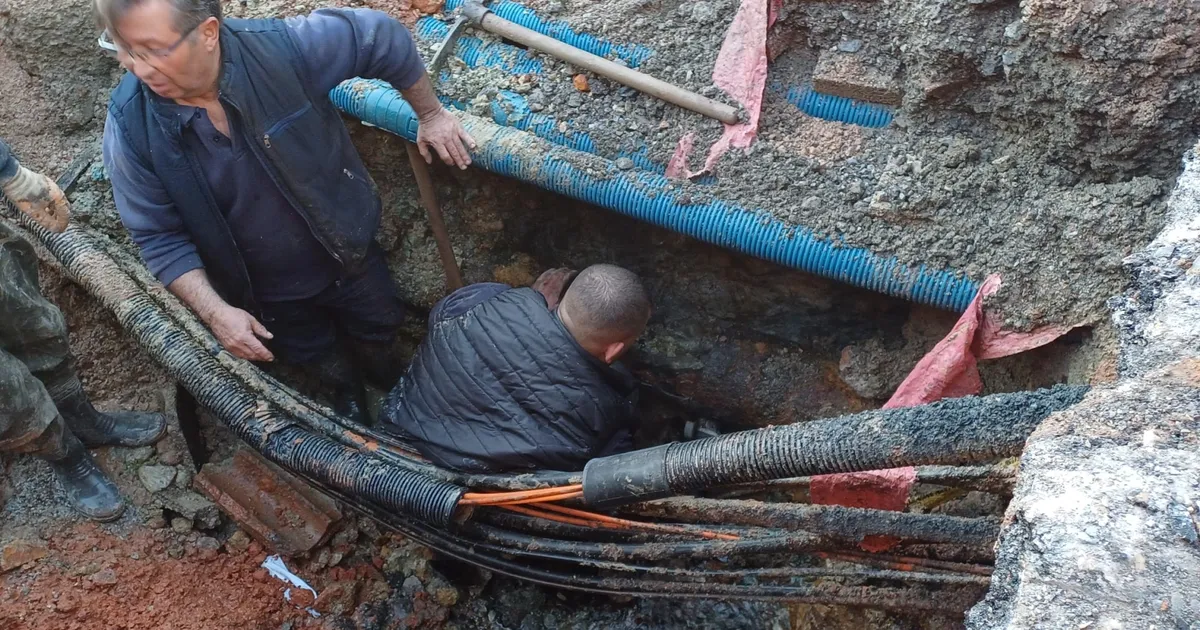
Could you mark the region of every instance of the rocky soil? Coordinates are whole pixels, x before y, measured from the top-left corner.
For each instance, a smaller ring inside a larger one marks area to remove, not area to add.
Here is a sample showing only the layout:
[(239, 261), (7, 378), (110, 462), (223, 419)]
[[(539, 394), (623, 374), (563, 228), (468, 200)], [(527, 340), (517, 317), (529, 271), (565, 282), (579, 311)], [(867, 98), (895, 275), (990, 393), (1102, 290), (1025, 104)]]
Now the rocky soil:
[[(994, 302), (1013, 327), (1026, 328), (1045, 323), (1088, 325), (1103, 323), (1105, 299), (1122, 288), (1121, 259), (1146, 243), (1161, 225), (1165, 195), (1178, 171), (1177, 157), (1200, 129), (1200, 116), (1186, 104), (1198, 91), (1196, 35), (1181, 25), (1197, 18), (1193, 4), (1177, 0), (1146, 3), (982, 2), (927, 0), (920, 2), (785, 2), (768, 42), (772, 60), (758, 140), (746, 154), (732, 150), (717, 166), (712, 195), (770, 212), (787, 221), (905, 261), (962, 271), (974, 279), (998, 272), (1008, 281)], [(442, 87), (444, 94), (485, 113), (501, 88), (524, 93), (535, 110), (560, 120), (560, 131), (588, 133), (603, 155), (644, 148), (650, 162), (665, 163), (683, 134), (696, 130), (701, 136), (693, 169), (721, 125), (585, 74), (587, 91), (579, 89), (578, 70), (537, 54), (546, 69), (540, 74), (512, 76), (496, 70), (455, 68), (457, 75)], [(639, 69), (706, 95), (724, 98), (711, 83), (715, 57), (738, 3), (728, 0), (693, 2), (634, 0), (599, 4), (581, 1), (531, 0), (528, 4), (542, 14), (619, 43), (641, 44), (655, 52)], [(786, 101), (786, 88), (807, 83), (819, 56), (852, 57), (851, 63), (888, 69), (897, 106), (895, 123), (880, 131), (811, 120)]]
[[(976, 278), (999, 271), (1008, 281), (995, 304), (1018, 328), (1053, 322), (1094, 325), (1040, 351), (981, 365), (987, 393), (1111, 378), (1115, 373), (1103, 302), (1126, 282), (1121, 260), (1149, 240), (1164, 220), (1166, 194), (1178, 173), (1178, 155), (1197, 133), (1197, 72), (1194, 4), (1176, 1), (1071, 3), (1065, 0), (788, 2), (771, 36), (772, 66), (758, 143), (749, 154), (731, 152), (720, 163), (709, 191), (878, 252), (963, 271)], [(347, 518), (337, 540), (289, 564), (323, 594), (319, 621), (282, 598), (283, 586), (257, 569), (265, 553), (192, 496), (189, 460), (176, 431), (160, 449), (112, 449), (99, 457), (134, 505), (112, 526), (81, 526), (66, 508), (44, 464), (30, 458), (5, 462), (0, 545), (27, 562), (0, 575), (0, 621), (6, 627), (345, 627), (576, 628), (695, 627), (732, 628), (918, 628), (932, 623), (836, 608), (608, 599), (557, 592), (463, 570), (361, 519)], [(645, 441), (675, 434), (683, 417), (706, 414), (728, 428), (805, 420), (877, 407), (915, 362), (953, 323), (954, 315), (869, 293), (734, 254), (474, 169), (463, 174), (435, 166), (435, 180), (466, 280), (529, 283), (545, 267), (617, 261), (646, 277), (657, 306), (651, 328), (631, 360), (640, 376), (695, 401), (685, 409), (662, 400), (650, 400)], [(81, 151), (96, 151), (107, 93), (117, 76), (115, 64), (95, 48), (90, 15), (77, 3), (0, 0), (0, 133), (27, 163), (56, 176)], [(518, 91), (572, 129), (588, 131), (605, 155), (644, 148), (647, 160), (663, 163), (688, 129), (700, 133), (694, 168), (721, 126), (590, 76), (587, 92), (576, 88), (576, 71), (543, 58), (549, 71), (526, 79), (459, 67), (443, 92), (482, 110), (502, 88)], [(625, 0), (601, 3), (528, 0), (537, 10), (617, 41), (636, 41), (657, 51), (641, 69), (716, 98), (726, 98), (710, 85), (713, 62), (736, 2)], [(42, 275), (49, 294), (66, 312), (85, 385), (101, 406), (172, 410), (174, 388), (91, 299), (47, 268)], [(406, 301), (426, 308), (443, 294), (440, 266), (398, 139), (348, 122), (384, 197), (386, 219), (380, 237)], [(902, 99), (892, 126), (874, 130), (806, 117), (779, 90), (806, 82), (822, 53), (897, 64)], [(73, 198), (79, 219), (123, 239), (102, 171), (92, 167)], [(223, 5), (234, 16), (287, 15), (354, 1), (245, 0)], [(391, 0), (365, 2), (411, 23), (440, 5)], [(209, 428), (210, 443), (228, 445), (217, 427)], [(230, 610), (221, 620), (205, 620), (213, 608)]]

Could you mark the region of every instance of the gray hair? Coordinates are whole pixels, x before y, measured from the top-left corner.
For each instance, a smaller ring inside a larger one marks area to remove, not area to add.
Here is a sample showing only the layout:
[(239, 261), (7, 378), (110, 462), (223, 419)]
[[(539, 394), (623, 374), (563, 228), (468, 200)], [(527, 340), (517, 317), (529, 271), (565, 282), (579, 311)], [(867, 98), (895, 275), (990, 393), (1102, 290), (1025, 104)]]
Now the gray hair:
[[(219, 21), (223, 18), (220, 0), (163, 0), (173, 8), (173, 28), (179, 33), (189, 33), (212, 16)], [(94, 6), (97, 20), (100, 26), (108, 31), (110, 36), (115, 36), (114, 24), (131, 9), (140, 5), (149, 0), (95, 0)]]
[(572, 321), (582, 328), (581, 332), (601, 342), (610, 343), (638, 336), (645, 328), (650, 316), (652, 307), (648, 293), (636, 274), (619, 266), (606, 264), (588, 266), (573, 280), (563, 298), (563, 306), (569, 310)]

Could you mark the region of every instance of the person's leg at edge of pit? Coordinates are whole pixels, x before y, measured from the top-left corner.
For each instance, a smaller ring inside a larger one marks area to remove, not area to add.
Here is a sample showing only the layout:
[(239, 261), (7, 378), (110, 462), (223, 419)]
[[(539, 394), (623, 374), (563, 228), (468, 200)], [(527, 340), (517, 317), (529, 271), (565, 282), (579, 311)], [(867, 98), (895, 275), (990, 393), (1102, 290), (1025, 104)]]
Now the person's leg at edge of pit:
[[(139, 446), (155, 443), (166, 432), (165, 419), (161, 414), (132, 412), (100, 413), (90, 403), (72, 366), (66, 326), (61, 311), (42, 296), (37, 274), (37, 259), (31, 245), (5, 224), (0, 222), (0, 408), (0, 452), (33, 454), (49, 461), (74, 508), (90, 518), (103, 521), (117, 518), (124, 507), (116, 487), (95, 465), (86, 448), (106, 445)], [(60, 189), (47, 177), (22, 168), (0, 140), (0, 189), (7, 200), (47, 229), (59, 233), (66, 228), (70, 207)]]
[(367, 426), (374, 424), (367, 411), (365, 383), (387, 393), (397, 381), (405, 368), (394, 348), (394, 341), (405, 314), (404, 304), (400, 299), (381, 250), (375, 246), (361, 271), (344, 275), (316, 296), (305, 300), (260, 304), (265, 324), (274, 335), (266, 344), (280, 362), (302, 370), (332, 393), (335, 413)]

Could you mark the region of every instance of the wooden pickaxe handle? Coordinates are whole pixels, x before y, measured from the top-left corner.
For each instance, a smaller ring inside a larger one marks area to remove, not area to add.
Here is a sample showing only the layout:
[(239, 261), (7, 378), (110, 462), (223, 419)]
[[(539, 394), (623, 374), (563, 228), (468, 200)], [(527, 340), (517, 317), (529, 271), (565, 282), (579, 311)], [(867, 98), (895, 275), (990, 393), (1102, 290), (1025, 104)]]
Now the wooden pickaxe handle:
[(404, 141), (417, 185), (421, 202), (427, 213), (431, 229), (435, 238), (446, 277), (447, 293), (461, 288), (464, 284), (449, 238), (438, 202), (428, 166), (413, 143)]

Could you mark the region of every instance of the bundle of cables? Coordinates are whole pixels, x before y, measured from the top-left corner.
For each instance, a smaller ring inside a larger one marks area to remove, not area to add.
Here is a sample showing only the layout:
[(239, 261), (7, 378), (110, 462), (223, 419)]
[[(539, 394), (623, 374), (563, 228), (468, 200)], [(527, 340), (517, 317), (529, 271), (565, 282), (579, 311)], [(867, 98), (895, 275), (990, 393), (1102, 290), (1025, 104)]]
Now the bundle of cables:
[[(1025, 438), (1046, 415), (1080, 400), (1083, 388), (1061, 387), (1040, 392), (961, 399), (907, 410), (880, 410), (802, 424), (753, 430), (637, 451), (591, 461), (585, 471), (490, 475), (468, 474), (437, 468), (395, 437), (347, 420), (225, 351), (191, 312), (161, 286), (137, 258), (99, 232), (77, 224), (57, 235), (19, 218), (20, 224), (58, 260), (64, 272), (108, 308), (135, 341), (216, 417), (261, 454), (377, 521), (451, 557), (525, 580), (558, 587), (637, 596), (745, 598), (859, 606), (960, 615), (986, 590), (998, 520), (814, 505), (793, 501), (812, 475), (917, 465), (919, 480), (943, 487), (942, 497), (972, 489), (1005, 493), (1010, 476), (990, 463), (1020, 454)], [(865, 536), (891, 536), (889, 554), (863, 554), (858, 544)]]

